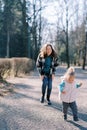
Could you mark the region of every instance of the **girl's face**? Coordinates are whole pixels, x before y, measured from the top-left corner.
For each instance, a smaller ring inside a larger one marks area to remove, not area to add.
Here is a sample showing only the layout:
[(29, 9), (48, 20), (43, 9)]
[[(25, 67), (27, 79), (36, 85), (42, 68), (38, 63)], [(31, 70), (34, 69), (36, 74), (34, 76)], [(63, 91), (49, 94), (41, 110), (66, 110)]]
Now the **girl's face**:
[(75, 77), (73, 76), (69, 76), (67, 80), (68, 80), (69, 83), (73, 83)]
[(46, 52), (48, 56), (52, 53), (52, 49), (51, 46), (47, 46), (46, 48)]

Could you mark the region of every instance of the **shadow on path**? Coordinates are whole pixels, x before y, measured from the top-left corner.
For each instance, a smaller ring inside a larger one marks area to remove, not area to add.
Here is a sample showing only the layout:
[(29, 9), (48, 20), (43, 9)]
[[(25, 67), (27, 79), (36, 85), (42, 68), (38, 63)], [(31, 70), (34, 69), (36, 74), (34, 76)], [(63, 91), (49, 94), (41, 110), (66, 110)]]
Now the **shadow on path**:
[[(80, 108), (78, 113), (79, 119), (80, 119), (86, 122), (87, 122), (87, 114), (81, 112), (82, 110)], [(54, 102), (53, 102), (51, 106), (49, 107), (53, 107), (51, 108), (58, 110), (62, 112), (62, 105), (58, 103), (58, 104)], [(68, 115), (72, 115), (72, 112), (70, 108), (69, 107), (68, 114)], [(87, 130), (87, 129), (86, 128), (86, 130)]]
[(72, 124), (78, 128), (80, 129), (78, 130), (87, 130), (87, 128), (83, 126), (82, 126), (79, 124), (72, 121), (66, 121)]

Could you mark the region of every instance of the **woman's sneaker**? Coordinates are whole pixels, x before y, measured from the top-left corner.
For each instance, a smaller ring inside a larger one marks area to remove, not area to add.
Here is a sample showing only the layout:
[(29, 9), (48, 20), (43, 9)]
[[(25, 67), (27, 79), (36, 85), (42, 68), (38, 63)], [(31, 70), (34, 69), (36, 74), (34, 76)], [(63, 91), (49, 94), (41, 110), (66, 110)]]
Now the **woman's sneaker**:
[(49, 96), (47, 96), (47, 101), (48, 105), (51, 105), (52, 104), (50, 100)]
[(41, 103), (44, 103), (44, 97), (42, 96), (40, 100)]
[(73, 120), (75, 121), (79, 121), (78, 117), (74, 117)]
[(67, 120), (67, 115), (64, 115), (64, 120)]
[(48, 105), (51, 105), (52, 104), (50, 100), (48, 98), (47, 101)]
[(48, 105), (51, 105), (52, 104), (50, 100), (48, 101)]

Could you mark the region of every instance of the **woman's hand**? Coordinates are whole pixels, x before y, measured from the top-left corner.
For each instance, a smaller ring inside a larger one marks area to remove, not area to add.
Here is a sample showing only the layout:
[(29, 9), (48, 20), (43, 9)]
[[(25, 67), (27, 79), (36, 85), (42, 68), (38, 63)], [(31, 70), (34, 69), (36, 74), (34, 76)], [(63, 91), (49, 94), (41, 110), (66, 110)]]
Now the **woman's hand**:
[(53, 73), (52, 76), (52, 80), (53, 80), (55, 75)]
[(45, 75), (41, 75), (41, 80), (43, 80), (44, 76)]

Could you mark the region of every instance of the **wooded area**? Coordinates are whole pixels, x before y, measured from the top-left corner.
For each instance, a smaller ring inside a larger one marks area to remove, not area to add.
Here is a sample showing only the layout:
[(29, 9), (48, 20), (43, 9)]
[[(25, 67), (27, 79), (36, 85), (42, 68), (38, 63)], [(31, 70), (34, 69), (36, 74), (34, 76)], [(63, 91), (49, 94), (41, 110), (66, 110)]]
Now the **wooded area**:
[[(41, 46), (42, 45), (48, 42), (49, 42), (55, 46), (57, 50), (58, 54), (59, 60), (62, 63), (67, 63), (67, 67), (69, 67), (71, 63), (72, 64), (77, 65), (81, 65), (84, 70), (87, 63), (87, 12), (87, 0), (83, 0), (81, 4), (79, 0), (68, 0), (16, 0), (0, 0), (0, 56), (1, 58), (22, 57), (28, 57), (32, 59), (36, 60), (39, 50)], [(45, 16), (46, 14), (43, 13), (46, 8), (48, 8), (49, 4), (53, 5), (54, 1), (57, 3), (55, 9), (57, 20), (55, 24), (53, 25), (49, 23)]]

